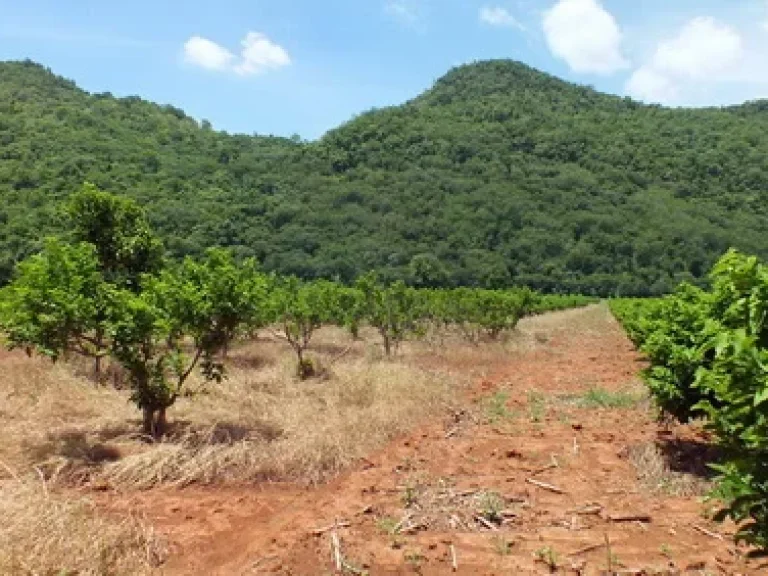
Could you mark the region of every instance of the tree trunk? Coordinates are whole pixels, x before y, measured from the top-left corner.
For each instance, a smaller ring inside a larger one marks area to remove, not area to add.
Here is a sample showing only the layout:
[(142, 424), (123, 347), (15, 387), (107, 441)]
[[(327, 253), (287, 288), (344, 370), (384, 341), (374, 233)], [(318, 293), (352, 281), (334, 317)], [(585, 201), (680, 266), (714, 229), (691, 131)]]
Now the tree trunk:
[(96, 353), (94, 365), (96, 383), (101, 384), (102, 382), (102, 353), (104, 346), (104, 334), (100, 329), (96, 334)]
[(162, 438), (165, 434), (167, 430), (168, 426), (166, 412), (166, 408), (164, 407), (157, 410), (156, 414), (155, 427), (155, 433), (154, 437), (158, 439)]
[(143, 407), (143, 433), (148, 436), (153, 436), (154, 428), (154, 409), (149, 407)]
[(387, 357), (391, 357), (391, 343), (390, 338), (389, 336), (385, 334), (384, 337), (384, 341), (385, 353)]
[(166, 408), (161, 408), (143, 407), (143, 433), (148, 436), (150, 436), (155, 440), (161, 439), (167, 430), (167, 423)]

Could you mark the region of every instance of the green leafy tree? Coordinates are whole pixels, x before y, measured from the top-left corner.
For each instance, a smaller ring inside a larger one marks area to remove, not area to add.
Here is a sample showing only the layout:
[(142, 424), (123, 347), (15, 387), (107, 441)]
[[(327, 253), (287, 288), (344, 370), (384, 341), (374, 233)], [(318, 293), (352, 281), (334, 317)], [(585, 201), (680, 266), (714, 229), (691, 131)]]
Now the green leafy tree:
[(377, 329), (382, 338), (386, 355), (390, 357), (392, 353), (408, 335), (420, 331), (419, 320), (426, 316), (427, 309), (424, 300), (419, 298), (418, 292), (414, 289), (407, 287), (402, 281), (398, 281), (388, 286), (381, 285), (375, 273), (370, 273), (358, 279), (355, 286), (362, 292), (364, 316), (368, 324)]
[(68, 217), (72, 238), (78, 242), (86, 242), (95, 246), (104, 276), (108, 282), (133, 289), (138, 289), (141, 274), (157, 272), (162, 267), (163, 245), (151, 229), (144, 210), (132, 199), (102, 191), (90, 183), (86, 183), (79, 191), (71, 195), (65, 207), (65, 212)]
[(271, 300), (273, 313), (272, 318), (280, 328), (280, 336), (291, 346), (297, 357), (297, 375), (303, 379), (313, 376), (316, 370), (313, 362), (305, 357), (305, 353), (315, 332), (325, 324), (335, 324), (342, 321), (339, 304), (339, 285), (329, 281), (303, 282), (294, 277), (278, 279), (271, 294)]
[(205, 306), (205, 314), (211, 319), (210, 338), (214, 339), (226, 357), (230, 344), (240, 333), (264, 326), (268, 319), (268, 278), (259, 271), (258, 265), (254, 259), (249, 259), (242, 263), (236, 262), (230, 250), (213, 248), (206, 251), (205, 256), (199, 260), (186, 258), (180, 266), (177, 274), (187, 282), (195, 286), (203, 298), (200, 306)]
[(146, 277), (138, 294), (124, 288), (117, 295), (109, 325), (112, 346), (111, 354), (127, 371), (132, 392), (131, 399), (143, 411), (143, 431), (157, 439), (165, 433), (167, 426), (167, 411), (184, 392), (184, 387), (195, 368), (199, 366), (205, 380), (221, 381), (224, 376), (224, 366), (214, 358), (222, 346), (221, 335), (210, 306), (208, 295), (200, 291), (198, 284), (172, 270), (167, 270), (155, 277)]
[(5, 333), (10, 347), (25, 348), (29, 354), (34, 350), (56, 361), (62, 355), (72, 352), (97, 359), (97, 374), (101, 359), (109, 353), (104, 338), (107, 328), (107, 319), (114, 305), (114, 288), (105, 281), (94, 245), (83, 243), (70, 245), (51, 238), (40, 253), (29, 258), (17, 266), (13, 282), (0, 293), (0, 326)]

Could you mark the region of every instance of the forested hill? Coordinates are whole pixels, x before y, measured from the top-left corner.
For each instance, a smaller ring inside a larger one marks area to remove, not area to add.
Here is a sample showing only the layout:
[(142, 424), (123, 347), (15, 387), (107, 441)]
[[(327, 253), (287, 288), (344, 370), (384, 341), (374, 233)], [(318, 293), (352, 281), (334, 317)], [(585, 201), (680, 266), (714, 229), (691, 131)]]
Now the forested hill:
[(233, 246), (239, 254), (257, 256), (267, 269), (309, 277), (326, 276), (349, 280), (369, 268), (420, 285), (529, 285), (542, 290), (611, 294), (657, 294), (684, 280), (700, 279), (715, 259), (731, 245), (768, 258), (768, 101), (721, 109), (671, 109), (645, 105), (564, 82), (513, 61), (490, 61), (455, 68), (422, 95), (401, 106), (365, 113), (311, 144), (271, 137), (227, 135), (197, 123), (175, 107), (154, 105), (137, 98), (117, 99), (108, 94), (90, 95), (32, 62), (0, 63), (0, 281), (7, 279), (14, 261), (35, 249), (43, 235), (59, 232), (58, 202), (85, 181), (141, 199), (173, 255), (194, 254), (211, 245)]

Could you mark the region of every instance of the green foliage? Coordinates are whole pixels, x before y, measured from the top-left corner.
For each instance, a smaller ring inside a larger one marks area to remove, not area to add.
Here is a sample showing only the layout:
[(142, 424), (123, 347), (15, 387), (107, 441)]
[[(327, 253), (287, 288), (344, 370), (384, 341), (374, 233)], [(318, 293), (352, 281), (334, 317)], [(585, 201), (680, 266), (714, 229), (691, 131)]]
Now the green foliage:
[(706, 397), (706, 392), (697, 386), (696, 377), (698, 369), (709, 362), (711, 356), (703, 347), (712, 335), (707, 322), (710, 315), (711, 296), (702, 290), (683, 283), (674, 294), (659, 300), (647, 300), (613, 301), (611, 305), (614, 312), (623, 322), (633, 340), (650, 361), (650, 365), (642, 374), (661, 411), (685, 422), (702, 414), (697, 408), (698, 403)]
[[(208, 380), (222, 381), (224, 375), (223, 366), (215, 360), (215, 354), (221, 347), (216, 325), (212, 318), (207, 295), (200, 292), (195, 282), (179, 275), (174, 270), (165, 270), (156, 277), (146, 277), (138, 294), (125, 289), (118, 292), (109, 327), (112, 343), (111, 355), (127, 370), (132, 391), (131, 398), (144, 413), (144, 432), (157, 437), (164, 433), (166, 425), (166, 409), (173, 405), (182, 393), (185, 382), (196, 366), (201, 365), (203, 376)], [(186, 347), (191, 341), (191, 353)]]
[[(652, 319), (640, 321), (636, 316), (628, 321), (652, 364), (645, 376), (661, 407), (681, 419), (696, 416), (705, 416), (707, 427), (725, 450), (725, 459), (713, 467), (719, 472), (718, 486), (713, 495), (725, 500), (725, 507), (716, 517), (721, 520), (730, 517), (740, 525), (736, 538), (753, 544), (762, 550), (768, 549), (768, 399), (768, 267), (757, 258), (730, 251), (716, 264), (711, 273), (712, 289), (709, 293), (685, 286), (653, 308)], [(626, 304), (619, 302), (614, 305), (620, 318), (642, 313), (642, 306), (636, 303)]]
[(200, 305), (203, 315), (211, 324), (206, 328), (212, 344), (226, 352), (231, 341), (242, 332), (262, 327), (268, 322), (270, 312), (267, 301), (270, 280), (259, 271), (258, 265), (252, 258), (238, 264), (230, 251), (218, 248), (210, 248), (202, 259), (198, 260), (187, 257), (178, 268), (176, 275), (186, 281), (203, 299)]
[(527, 289), (493, 290), (459, 288), (445, 292), (439, 300), (438, 314), (445, 323), (457, 325), (468, 340), (476, 342), (482, 333), (492, 339), (497, 339), (502, 332), (514, 329), (521, 318), (532, 311), (535, 299), (534, 293)]
[(414, 289), (408, 288), (401, 280), (388, 286), (382, 284), (375, 273), (370, 273), (358, 279), (355, 286), (362, 293), (363, 311), (363, 316), (369, 325), (377, 329), (382, 337), (386, 355), (390, 356), (407, 336), (420, 331), (419, 321), (426, 317), (427, 313), (425, 298), (420, 298), (419, 292)]
[(102, 272), (106, 280), (111, 283), (136, 288), (142, 274), (155, 272), (162, 267), (163, 246), (151, 230), (144, 211), (137, 203), (129, 198), (115, 195), (101, 191), (92, 184), (86, 183), (79, 191), (70, 196), (65, 207), (71, 236), (75, 242), (85, 242), (96, 248)]
[(29, 352), (34, 350), (55, 360), (67, 352), (74, 352), (88, 356), (99, 357), (106, 353), (104, 338), (107, 318), (113, 305), (114, 290), (104, 279), (94, 246), (83, 243), (69, 245), (50, 238), (42, 251), (19, 264), (16, 270), (13, 283), (0, 292), (0, 327), (6, 334), (9, 346), (25, 348)]
[(297, 373), (302, 379), (314, 375), (314, 365), (303, 356), (315, 332), (325, 324), (343, 324), (346, 319), (340, 308), (340, 287), (335, 283), (328, 281), (303, 282), (294, 277), (276, 279), (270, 298), (272, 309), (272, 318), (280, 327), (282, 335), (297, 355)]
[(728, 517), (741, 524), (736, 537), (756, 545), (763, 550), (768, 549), (768, 267), (756, 258), (730, 252), (713, 269), (713, 312), (707, 331), (712, 335), (705, 349), (712, 354), (711, 362), (702, 366), (697, 375), (697, 385), (710, 394), (697, 405), (706, 415), (709, 428), (732, 455), (715, 469), (720, 473), (717, 495), (727, 500), (728, 505), (717, 517), (721, 519)]
[(768, 117), (764, 101), (720, 109), (665, 109), (599, 93), (587, 87), (569, 84), (510, 60), (458, 66), (429, 90), (404, 105), (365, 113), (314, 142), (226, 134), (203, 126), (174, 107), (154, 105), (135, 97), (118, 99), (108, 94), (89, 94), (32, 62), (0, 63), (0, 284), (8, 281), (15, 263), (38, 251), (45, 235), (66, 233), (67, 225), (59, 216), (58, 204), (85, 181), (134, 199), (142, 206), (173, 258), (198, 257), (210, 246), (230, 247), (238, 260), (255, 256), (265, 270), (304, 279), (333, 278), (347, 284), (375, 269), (385, 284), (400, 280), (417, 287), (449, 288), (462, 286), (496, 289), (526, 285), (540, 291), (612, 296), (664, 294), (683, 280), (703, 286), (707, 270), (730, 245), (766, 257), (764, 230), (768, 229)]

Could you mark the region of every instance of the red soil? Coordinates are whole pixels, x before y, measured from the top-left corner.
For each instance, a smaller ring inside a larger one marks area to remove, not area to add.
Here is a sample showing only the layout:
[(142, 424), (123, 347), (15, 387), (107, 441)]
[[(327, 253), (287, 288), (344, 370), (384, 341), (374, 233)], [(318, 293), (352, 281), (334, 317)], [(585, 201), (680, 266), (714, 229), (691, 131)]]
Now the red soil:
[[(631, 447), (649, 443), (686, 445), (697, 438), (697, 432), (681, 427), (665, 433), (646, 406), (606, 409), (579, 407), (561, 400), (564, 394), (581, 394), (593, 386), (615, 391), (630, 385), (640, 365), (634, 348), (602, 306), (560, 314), (550, 327), (548, 344), (512, 354), (492, 375), (476, 383), (466, 402), (482, 415), (482, 399), (501, 389), (508, 391), (507, 410), (516, 415), (491, 423), (460, 416), (429, 424), (394, 442), (333, 481), (318, 487), (273, 484), (249, 487), (166, 490), (106, 497), (111, 510), (134, 510), (144, 514), (171, 541), (171, 555), (162, 573), (220, 575), (261, 574), (310, 575), (335, 573), (330, 531), (315, 535), (312, 530), (343, 523), (337, 532), (347, 573), (439, 575), (452, 573), (451, 546), (455, 552), (459, 574), (549, 574), (551, 569), (541, 559), (555, 560), (552, 572), (562, 574), (604, 574), (610, 568), (618, 574), (768, 574), (768, 565), (743, 559), (743, 551), (732, 544), (733, 526), (713, 524), (704, 518), (701, 498), (645, 491), (627, 454)], [(506, 522), (488, 527), (474, 517), (483, 509), (483, 491), (492, 491), (504, 498)], [(650, 516), (646, 521), (612, 521), (612, 516)], [(564, 493), (557, 493), (530, 483), (530, 479), (551, 485)], [(400, 535), (386, 532), (403, 519)]]

